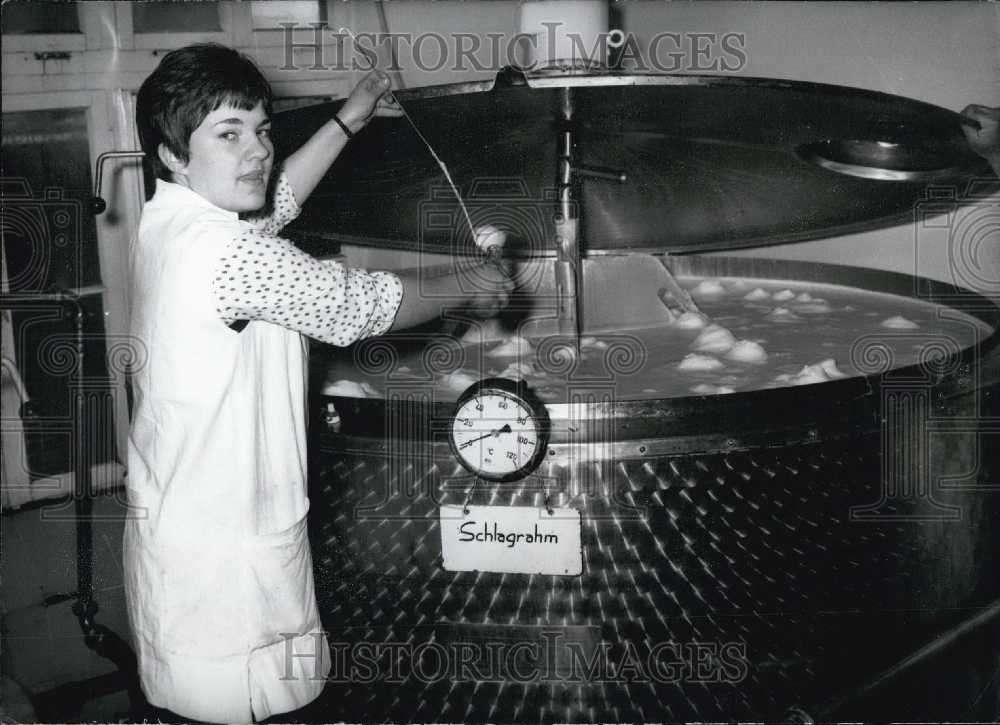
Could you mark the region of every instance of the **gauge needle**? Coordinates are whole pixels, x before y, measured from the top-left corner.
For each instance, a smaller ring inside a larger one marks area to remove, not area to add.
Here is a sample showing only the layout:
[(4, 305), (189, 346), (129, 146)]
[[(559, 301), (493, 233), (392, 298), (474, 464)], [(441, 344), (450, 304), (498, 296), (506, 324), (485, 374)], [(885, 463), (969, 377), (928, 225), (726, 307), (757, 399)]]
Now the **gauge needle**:
[(482, 439), (490, 437), (498, 437), (500, 433), (507, 433), (511, 432), (511, 428), (509, 424), (505, 424), (502, 428), (496, 429), (491, 432), (469, 440), (462, 443), (458, 448), (463, 449)]

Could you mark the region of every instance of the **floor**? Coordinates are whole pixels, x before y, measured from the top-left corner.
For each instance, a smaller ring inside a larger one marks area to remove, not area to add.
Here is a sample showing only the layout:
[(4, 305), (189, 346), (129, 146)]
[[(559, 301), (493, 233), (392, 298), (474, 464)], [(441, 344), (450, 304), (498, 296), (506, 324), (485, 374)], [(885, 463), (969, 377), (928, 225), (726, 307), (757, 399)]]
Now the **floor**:
[[(134, 722), (137, 703), (129, 699), (129, 681), (112, 662), (87, 647), (74, 611), (76, 580), (76, 533), (71, 501), (35, 505), (1, 516), (3, 583), (0, 599), (3, 647), (0, 659), (0, 722)], [(961, 713), (963, 720), (993, 720), (1000, 712), (1000, 618), (913, 670), (911, 674), (845, 709), (843, 714), (864, 719), (873, 712), (896, 713), (917, 721)], [(121, 576), (121, 539), (124, 506), (119, 492), (98, 496), (94, 502), (94, 597), (99, 607), (95, 621), (123, 638), (128, 635)]]
[[(88, 648), (72, 608), (76, 600), (76, 528), (71, 500), (55, 503), (35, 504), (1, 516), (2, 536), (3, 585), (0, 600), (3, 646), (0, 663), (6, 694), (0, 706), (5, 714), (20, 721), (61, 722), (84, 721), (118, 722), (129, 721), (129, 701), (124, 679), (113, 663)], [(98, 605), (96, 622), (127, 638), (128, 633), (121, 574), (121, 542), (124, 506), (121, 492), (96, 496), (93, 507), (94, 575), (94, 599)]]

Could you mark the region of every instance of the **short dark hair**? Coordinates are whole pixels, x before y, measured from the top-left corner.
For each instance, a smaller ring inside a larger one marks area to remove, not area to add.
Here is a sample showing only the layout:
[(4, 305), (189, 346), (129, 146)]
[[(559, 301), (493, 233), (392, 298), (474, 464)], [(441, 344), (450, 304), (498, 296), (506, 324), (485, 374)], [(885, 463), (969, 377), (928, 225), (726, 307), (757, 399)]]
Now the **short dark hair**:
[(142, 149), (145, 153), (148, 166), (155, 176), (168, 181), (172, 178), (169, 171), (159, 159), (158, 150), (161, 143), (184, 162), (189, 161), (189, 139), (208, 114), (226, 104), (245, 110), (251, 110), (261, 102), (269, 116), (271, 111), (272, 93), (270, 85), (250, 58), (228, 47), (214, 43), (190, 45), (167, 53), (154, 71), (143, 83), (138, 92), (136, 107), (136, 120)]

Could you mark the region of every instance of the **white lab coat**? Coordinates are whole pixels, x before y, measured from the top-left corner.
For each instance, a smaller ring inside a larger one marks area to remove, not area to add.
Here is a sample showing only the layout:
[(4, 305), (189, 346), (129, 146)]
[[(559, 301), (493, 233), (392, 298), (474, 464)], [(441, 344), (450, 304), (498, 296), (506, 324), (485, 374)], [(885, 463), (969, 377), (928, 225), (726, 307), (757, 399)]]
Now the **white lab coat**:
[(237, 334), (219, 319), (211, 278), (228, 242), (250, 225), (183, 186), (158, 181), (155, 195), (145, 206), (132, 256), (132, 336), (138, 352), (133, 369), (134, 410), (129, 439), (127, 486), (130, 508), (124, 539), (125, 588), (143, 689), (151, 703), (193, 719), (222, 722), (247, 722), (301, 707), (320, 694), (331, 662), (317, 610), (309, 545), (306, 533), (305, 338), (295, 331), (257, 320)]

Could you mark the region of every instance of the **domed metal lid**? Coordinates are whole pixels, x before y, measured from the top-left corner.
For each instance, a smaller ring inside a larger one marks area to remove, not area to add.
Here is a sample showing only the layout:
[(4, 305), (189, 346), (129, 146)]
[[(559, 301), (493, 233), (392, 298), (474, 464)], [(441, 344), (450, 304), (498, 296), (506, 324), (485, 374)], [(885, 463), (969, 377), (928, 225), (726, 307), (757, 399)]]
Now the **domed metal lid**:
[[(523, 255), (553, 254), (559, 134), (571, 132), (574, 163), (624, 172), (625, 182), (592, 177), (576, 183), (583, 254), (644, 250), (678, 252), (719, 250), (792, 242), (890, 226), (912, 219), (915, 204), (926, 197), (928, 184), (956, 187), (961, 193), (976, 179), (979, 195), (1000, 187), (989, 166), (969, 149), (961, 129), (962, 115), (908, 98), (837, 86), (739, 77), (571, 73), (530, 78), (508, 72), (489, 82), (460, 84), (399, 92), (395, 95), (445, 163), (465, 199), (474, 225), (490, 223), (509, 231), (508, 253)], [(473, 252), (468, 226), (434, 158), (405, 119), (377, 119), (346, 147), (289, 233), (322, 244), (323, 240), (457, 254)], [(277, 137), (294, 149), (337, 110), (336, 102), (291, 110), (276, 116)], [(565, 88), (572, 99), (572, 121), (564, 120)]]

